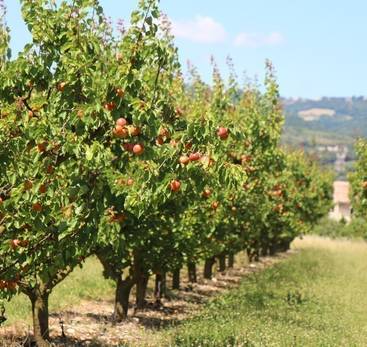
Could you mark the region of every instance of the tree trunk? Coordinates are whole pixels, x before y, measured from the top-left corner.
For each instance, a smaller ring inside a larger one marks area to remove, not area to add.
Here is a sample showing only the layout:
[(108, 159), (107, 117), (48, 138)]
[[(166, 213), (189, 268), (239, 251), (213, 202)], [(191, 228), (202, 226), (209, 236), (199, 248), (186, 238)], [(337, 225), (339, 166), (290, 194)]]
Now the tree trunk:
[(215, 262), (215, 257), (212, 257), (205, 260), (204, 271), (204, 278), (207, 279), (212, 279), (212, 269)]
[(158, 273), (157, 275), (156, 273), (155, 286), (155, 292), (154, 292), (156, 300), (156, 304), (161, 305), (161, 299), (166, 296), (166, 273)]
[(123, 281), (120, 275), (119, 277), (116, 281), (115, 304), (114, 311), (114, 319), (118, 322), (120, 322), (126, 319), (128, 314), (129, 302), (130, 293), (132, 288), (134, 284), (133, 280), (129, 278)]
[(219, 262), (219, 270), (220, 272), (224, 272), (226, 269), (226, 257), (225, 253), (223, 253), (218, 256)]
[(37, 289), (29, 296), (32, 304), (32, 314), (33, 322), (34, 338), (38, 347), (47, 347), (51, 345), (47, 342), (49, 339), (49, 320), (48, 303), (49, 293), (45, 293)]
[(232, 253), (231, 252), (228, 256), (228, 268), (232, 268), (234, 267), (234, 263), (235, 259), (234, 258), (234, 254)]
[(189, 282), (192, 283), (197, 283), (197, 279), (196, 264), (193, 262), (189, 262), (188, 265), (188, 272)]
[(146, 301), (145, 301), (147, 285), (148, 284), (149, 276), (148, 274), (142, 274), (137, 278), (136, 287), (136, 308), (138, 309), (142, 309), (145, 307)]
[(178, 268), (179, 269), (175, 269), (172, 273), (172, 289), (180, 290), (180, 269)]

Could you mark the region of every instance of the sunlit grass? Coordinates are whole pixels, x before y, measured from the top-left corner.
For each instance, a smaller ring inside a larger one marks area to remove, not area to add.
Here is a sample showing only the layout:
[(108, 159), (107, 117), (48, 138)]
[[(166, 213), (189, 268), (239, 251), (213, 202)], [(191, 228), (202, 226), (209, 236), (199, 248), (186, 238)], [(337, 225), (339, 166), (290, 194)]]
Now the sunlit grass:
[[(82, 269), (77, 268), (62, 282), (57, 286), (55, 288), (50, 296), (49, 302), (50, 306), (50, 311), (57, 311), (58, 309), (78, 304), (80, 300), (113, 298), (114, 287), (112, 282), (104, 279), (102, 272), (102, 266), (96, 258), (92, 257), (87, 259)], [(7, 324), (13, 324), (20, 321), (31, 322), (31, 306), (28, 298), (24, 295), (19, 295), (6, 305), (6, 314), (8, 318)]]
[(308, 237), (303, 240), (297, 240), (293, 245), (299, 252), (284, 262), (244, 280), (240, 288), (218, 298), (208, 305), (202, 314), (170, 332), (166, 345), (177, 346), (329, 346), (367, 346), (367, 275), (367, 244), (360, 241), (334, 241), (317, 237)]

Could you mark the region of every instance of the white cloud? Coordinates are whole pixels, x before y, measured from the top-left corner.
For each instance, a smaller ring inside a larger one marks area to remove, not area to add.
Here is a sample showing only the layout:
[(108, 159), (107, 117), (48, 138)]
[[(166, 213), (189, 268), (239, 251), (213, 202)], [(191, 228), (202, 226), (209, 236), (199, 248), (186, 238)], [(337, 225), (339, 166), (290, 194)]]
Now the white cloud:
[(238, 34), (234, 40), (234, 45), (240, 47), (255, 47), (270, 46), (274, 46), (279, 45), (285, 42), (285, 38), (281, 33), (277, 32), (273, 32), (267, 35), (258, 33), (247, 33), (243, 32)]
[(227, 34), (222, 24), (216, 21), (212, 18), (207, 16), (196, 16), (194, 20), (182, 21), (172, 21), (172, 31), (175, 36), (180, 38), (184, 38), (194, 42), (201, 43), (219, 43), (223, 42), (227, 38)]

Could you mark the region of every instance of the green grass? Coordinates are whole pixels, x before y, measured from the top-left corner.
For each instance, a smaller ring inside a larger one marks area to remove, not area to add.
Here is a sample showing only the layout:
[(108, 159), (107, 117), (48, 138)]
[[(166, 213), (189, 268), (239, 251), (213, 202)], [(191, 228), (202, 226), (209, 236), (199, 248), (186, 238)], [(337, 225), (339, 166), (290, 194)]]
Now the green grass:
[[(142, 329), (138, 345), (191, 347), (268, 346), (331, 346), (367, 346), (367, 243), (361, 241), (324, 239), (319, 237), (310, 236), (301, 241), (295, 241), (294, 246), (299, 251), (286, 260), (260, 273), (254, 274), (244, 279), (240, 287), (219, 296), (208, 303), (196, 317), (187, 320), (182, 324), (172, 328), (154, 331)], [(50, 297), (50, 309), (54, 312), (62, 308), (72, 306), (76, 307), (81, 299), (113, 299), (113, 284), (102, 277), (102, 268), (96, 259), (92, 258), (87, 261), (82, 270), (77, 269), (61, 284), (56, 288)], [(18, 296), (8, 305), (7, 312), (10, 324), (30, 319), (30, 309), (28, 301), (24, 296)]]
[[(95, 299), (109, 299), (113, 298), (114, 287), (112, 282), (104, 279), (102, 272), (102, 266), (96, 258), (92, 257), (87, 259), (82, 269), (77, 268), (61, 283), (54, 289), (49, 299), (50, 311), (55, 311), (78, 303), (82, 300)], [(31, 307), (29, 299), (24, 295), (19, 295), (6, 305), (7, 324), (12, 324), (21, 321), (31, 322)]]
[(362, 242), (324, 240), (316, 237), (295, 244), (301, 251), (286, 261), (244, 280), (240, 288), (219, 297), (207, 305), (203, 312), (195, 318), (174, 329), (169, 333), (167, 345), (174, 346), (217, 346), (333, 346), (367, 346), (367, 245)]

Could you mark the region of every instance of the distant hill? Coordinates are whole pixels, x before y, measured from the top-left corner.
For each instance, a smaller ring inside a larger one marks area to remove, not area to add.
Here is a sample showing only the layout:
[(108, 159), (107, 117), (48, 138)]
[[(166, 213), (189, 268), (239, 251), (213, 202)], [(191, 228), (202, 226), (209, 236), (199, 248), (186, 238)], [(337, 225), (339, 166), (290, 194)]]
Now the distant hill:
[(346, 148), (346, 168), (341, 170), (338, 174), (339, 178), (345, 176), (346, 171), (350, 170), (353, 161), (355, 157), (354, 148), (355, 139), (359, 137), (367, 137), (367, 98), (363, 97), (339, 98), (324, 97), (316, 100), (306, 99), (288, 99), (284, 98), (282, 101), (286, 118), (282, 141), (285, 145), (298, 148), (301, 147), (318, 157), (323, 164), (332, 166), (335, 161), (337, 156), (337, 152), (334, 147), (338, 145), (341, 152)]

